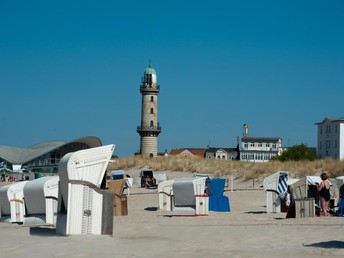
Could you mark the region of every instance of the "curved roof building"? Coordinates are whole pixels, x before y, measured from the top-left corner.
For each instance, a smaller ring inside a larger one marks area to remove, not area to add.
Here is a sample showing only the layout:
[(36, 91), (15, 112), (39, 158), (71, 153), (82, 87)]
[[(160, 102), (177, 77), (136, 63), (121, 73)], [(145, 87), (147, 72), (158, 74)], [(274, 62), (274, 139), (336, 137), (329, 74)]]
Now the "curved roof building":
[(50, 141), (44, 142), (31, 146), (27, 148), (23, 148), (11, 147), (0, 145), (0, 163), (5, 164), (10, 169), (14, 171), (18, 171), (24, 168), (30, 170), (35, 169), (39, 169), (45, 172), (57, 172), (57, 168), (60, 160), (64, 155), (70, 152), (74, 152), (79, 150), (97, 147), (102, 146), (100, 139), (96, 137), (84, 137), (69, 142), (57, 141)]

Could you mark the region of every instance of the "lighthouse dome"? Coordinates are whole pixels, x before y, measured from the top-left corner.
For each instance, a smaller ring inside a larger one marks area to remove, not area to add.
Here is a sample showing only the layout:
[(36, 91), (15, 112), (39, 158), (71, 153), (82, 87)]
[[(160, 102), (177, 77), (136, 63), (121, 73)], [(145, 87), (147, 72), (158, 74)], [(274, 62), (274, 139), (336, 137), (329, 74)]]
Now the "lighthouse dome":
[(144, 74), (156, 74), (156, 71), (155, 70), (151, 65), (150, 63), (149, 66), (144, 70)]

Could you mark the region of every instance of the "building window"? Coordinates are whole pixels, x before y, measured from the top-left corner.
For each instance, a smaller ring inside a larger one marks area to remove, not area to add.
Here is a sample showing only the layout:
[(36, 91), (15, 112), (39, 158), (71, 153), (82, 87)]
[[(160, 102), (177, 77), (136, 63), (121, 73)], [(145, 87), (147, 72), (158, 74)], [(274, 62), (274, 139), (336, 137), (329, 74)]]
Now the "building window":
[(336, 124), (335, 127), (335, 133), (337, 133), (338, 129), (338, 124)]
[(250, 144), (251, 147), (254, 147), (255, 145), (254, 141), (253, 143), (252, 141)]
[(152, 121), (150, 121), (150, 126), (153, 127), (154, 126), (154, 122)]
[(258, 147), (262, 147), (262, 143), (260, 143), (262, 142), (258, 143)]
[(244, 147), (247, 148), (248, 148), (248, 143), (244, 143)]
[(151, 96), (151, 102), (154, 102), (154, 96)]
[(331, 125), (327, 125), (326, 128), (326, 133), (329, 134), (331, 133)]
[(153, 114), (154, 114), (154, 110), (155, 109), (151, 108), (150, 113)]
[(272, 148), (276, 149), (274, 148), (276, 148), (276, 144), (272, 144)]
[(270, 147), (270, 143), (266, 143), (266, 147)]

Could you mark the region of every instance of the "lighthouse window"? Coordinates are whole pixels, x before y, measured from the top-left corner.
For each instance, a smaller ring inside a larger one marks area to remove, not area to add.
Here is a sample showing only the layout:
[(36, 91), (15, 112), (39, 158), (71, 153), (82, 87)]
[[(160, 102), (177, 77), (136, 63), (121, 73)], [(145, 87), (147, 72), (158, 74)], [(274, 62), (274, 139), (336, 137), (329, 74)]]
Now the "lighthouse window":
[(154, 125), (153, 121), (150, 121), (150, 126), (153, 127)]
[(154, 96), (151, 96), (151, 102), (154, 102)]
[(151, 108), (150, 113), (153, 114), (154, 114), (154, 110), (155, 109)]
[(152, 75), (150, 74), (147, 75), (147, 80), (148, 84), (151, 84), (152, 82)]

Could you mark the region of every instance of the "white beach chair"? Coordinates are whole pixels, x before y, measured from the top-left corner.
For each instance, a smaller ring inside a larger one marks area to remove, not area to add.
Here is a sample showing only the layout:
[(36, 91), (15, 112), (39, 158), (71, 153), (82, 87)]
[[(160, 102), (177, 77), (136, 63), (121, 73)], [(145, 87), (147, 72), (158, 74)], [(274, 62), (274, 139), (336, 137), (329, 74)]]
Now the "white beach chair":
[(24, 219), (25, 211), (24, 196), (23, 189), (25, 185), (28, 181), (23, 181), (10, 184), (6, 185), (0, 188), (0, 202), (1, 220), (14, 223), (22, 223)]
[(287, 171), (279, 171), (265, 178), (263, 182), (263, 186), (266, 193), (266, 209), (268, 213), (273, 212), (273, 213), (277, 213), (281, 212), (281, 200), (280, 195), (284, 195), (287, 191), (288, 181), (289, 172)]
[(24, 187), (24, 197), (26, 209), (26, 212), (24, 220), (24, 224), (32, 225), (33, 224), (56, 224), (56, 219), (58, 200), (58, 192), (59, 176), (48, 176), (46, 177), (42, 177), (28, 182)]
[(83, 234), (94, 234), (98, 235), (105, 234), (112, 234), (113, 200), (113, 192), (111, 191), (100, 189), (100, 187), (105, 175), (107, 166), (116, 145), (105, 146), (88, 149), (66, 154), (61, 160), (59, 164), (60, 188), (59, 205), (58, 210), (59, 210), (56, 228), (56, 232), (64, 235)]
[(173, 207), (172, 211), (175, 216), (201, 216), (208, 215), (209, 211), (209, 197), (205, 194), (206, 182), (206, 176), (201, 178), (186, 178), (176, 179), (173, 183)]

